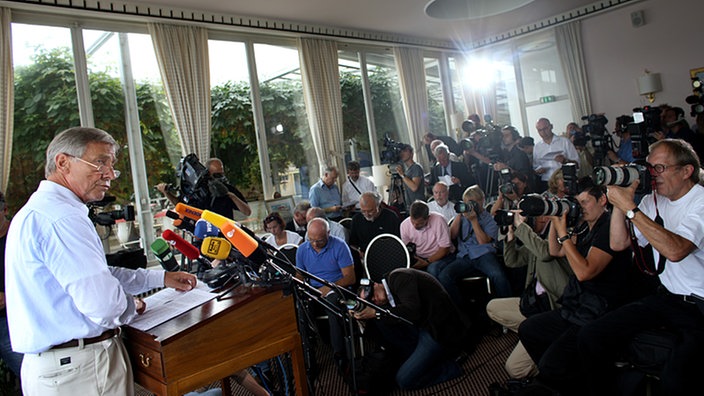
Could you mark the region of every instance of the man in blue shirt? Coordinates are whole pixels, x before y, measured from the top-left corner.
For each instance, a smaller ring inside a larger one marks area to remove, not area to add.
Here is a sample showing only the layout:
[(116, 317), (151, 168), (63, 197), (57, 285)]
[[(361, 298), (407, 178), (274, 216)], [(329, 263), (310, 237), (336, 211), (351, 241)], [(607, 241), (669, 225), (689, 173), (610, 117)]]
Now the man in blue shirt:
[(620, 139), (619, 147), (617, 152), (610, 150), (607, 151), (607, 155), (613, 164), (625, 164), (632, 163), (634, 160), (632, 146), (632, 142), (630, 133), (627, 128), (622, 128), (617, 124), (617, 128), (614, 132)]
[[(340, 287), (347, 288), (353, 285), (356, 281), (352, 255), (348, 246), (342, 239), (329, 235), (329, 223), (323, 218), (313, 218), (308, 223), (308, 240), (298, 247), (296, 258), (296, 266), (301, 269), (315, 276)], [(343, 325), (342, 321), (336, 313), (331, 313), (327, 316), (330, 329), (330, 337), (334, 353), (335, 361), (341, 369), (346, 361)], [(319, 290), (322, 297), (334, 306), (339, 306), (342, 313), (347, 313), (340, 303), (342, 297), (338, 291), (311, 278), (309, 283)]]
[(491, 281), (496, 292), (496, 297), (509, 297), (511, 293), (511, 287), (502, 266), (497, 260), (495, 254), (496, 250), (493, 244), (498, 234), (498, 227), (492, 216), (483, 209), (485, 200), (483, 191), (475, 184), (464, 191), (463, 200), (468, 205), (468, 210), (462, 213), (458, 213), (452, 223), (450, 230), (452, 239), (458, 239), (458, 252), (456, 260), (449, 262), (438, 262), (428, 267), (428, 271), (437, 278), (458, 305), (462, 306), (462, 297), (456, 283), (460, 279), (480, 273), (487, 276)]
[(334, 221), (340, 220), (342, 216), (342, 209), (341, 194), (339, 189), (335, 183), (338, 175), (337, 167), (331, 166), (325, 168), (324, 173), (322, 178), (309, 189), (309, 200), (312, 207), (319, 207), (325, 210), (327, 218)]

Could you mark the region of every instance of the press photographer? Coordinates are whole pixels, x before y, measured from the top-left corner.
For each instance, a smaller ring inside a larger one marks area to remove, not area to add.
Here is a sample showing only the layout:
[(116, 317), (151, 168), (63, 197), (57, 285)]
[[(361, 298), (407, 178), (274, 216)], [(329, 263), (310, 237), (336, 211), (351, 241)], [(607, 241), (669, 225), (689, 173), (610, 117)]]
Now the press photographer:
[(182, 159), (177, 172), (180, 182), (180, 187), (179, 191), (173, 191), (167, 183), (160, 183), (155, 187), (174, 205), (180, 202), (202, 209), (211, 211), (231, 219), (235, 210), (247, 216), (251, 215), (251, 209), (243, 195), (234, 185), (230, 184), (225, 174), (222, 161), (217, 158), (211, 158), (206, 162), (205, 166), (201, 164), (195, 154), (190, 154)]
[(394, 270), (388, 274), (382, 283), (371, 283), (371, 296), (362, 291), (360, 297), (389, 310), (393, 314), (410, 321), (414, 324), (409, 325), (377, 313), (374, 308), (367, 306), (360, 311), (349, 312), (356, 320), (368, 320), (367, 324), (377, 330), (380, 336), (378, 340), (402, 362), (395, 376), (396, 382), (401, 389), (406, 390), (423, 388), (447, 381), (462, 375), (462, 368), (457, 359), (463, 351), (473, 349), (475, 337), (470, 333), (470, 323), (463, 313), (459, 311), (439, 282), (426, 272), (405, 268)]
[[(701, 357), (704, 352), (704, 305), (701, 299), (704, 294), (704, 226), (704, 188), (699, 185), (700, 161), (691, 146), (680, 139), (664, 139), (651, 145), (647, 161), (654, 170), (655, 192), (647, 195), (636, 206), (634, 199), (638, 180), (626, 187), (608, 186), (608, 197), (614, 207), (610, 225), (611, 237), (610, 244), (613, 249), (628, 252), (634, 240), (636, 257), (642, 256), (646, 249), (652, 249), (653, 258), (640, 263), (644, 272), (657, 273), (661, 284), (656, 293), (614, 311), (582, 329), (580, 349), (584, 358), (582, 368), (586, 370), (592, 394), (613, 394), (617, 393), (614, 358), (624, 352), (624, 346), (629, 344), (635, 334), (645, 330), (664, 328), (675, 333), (675, 343), (658, 375), (661, 394), (674, 395), (686, 395), (701, 387)], [(629, 229), (634, 233), (632, 240)]]
[(499, 186), (499, 194), (497, 199), (492, 206), (490, 212), (491, 216), (495, 216), (498, 210), (509, 210), (518, 208), (518, 203), (523, 195), (531, 192), (528, 187), (527, 179), (528, 179), (527, 175), (517, 172), (509, 172), (509, 169), (502, 169), (500, 173), (501, 184)]
[(608, 120), (603, 114), (590, 114), (592, 115), (582, 117), (582, 120), (588, 122), (582, 126), (582, 131), (587, 139), (591, 140), (591, 145), (593, 149), (593, 165), (603, 165), (608, 152), (614, 148), (612, 139), (606, 127)]
[[(621, 115), (616, 120), (615, 128), (613, 134), (619, 138), (619, 142), (617, 150), (611, 149), (607, 150), (607, 156), (612, 164), (626, 164), (634, 161), (633, 150), (633, 144), (630, 131), (628, 126), (633, 122), (633, 117), (626, 115)], [(640, 150), (636, 150), (637, 154), (641, 152)]]

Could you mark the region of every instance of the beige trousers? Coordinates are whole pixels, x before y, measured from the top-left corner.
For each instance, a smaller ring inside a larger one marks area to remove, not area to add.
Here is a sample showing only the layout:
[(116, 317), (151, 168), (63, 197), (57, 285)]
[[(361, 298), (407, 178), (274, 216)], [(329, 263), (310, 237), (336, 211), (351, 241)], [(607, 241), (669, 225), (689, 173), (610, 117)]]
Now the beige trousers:
[(21, 370), (21, 379), (24, 396), (53, 396), (64, 395), (68, 396), (83, 395), (134, 395), (134, 380), (128, 354), (120, 337), (115, 337), (89, 345), (58, 349), (54, 349), (38, 354), (25, 354)]
[[(500, 298), (490, 300), (486, 308), (488, 316), (494, 321), (511, 330), (517, 332), (520, 324), (525, 318), (520, 312), (519, 306), (520, 298), (514, 297), (512, 298)], [(534, 376), (538, 374), (537, 365), (533, 362), (531, 358), (520, 341), (519, 341), (505, 363), (505, 368), (508, 374), (513, 378), (524, 378)]]

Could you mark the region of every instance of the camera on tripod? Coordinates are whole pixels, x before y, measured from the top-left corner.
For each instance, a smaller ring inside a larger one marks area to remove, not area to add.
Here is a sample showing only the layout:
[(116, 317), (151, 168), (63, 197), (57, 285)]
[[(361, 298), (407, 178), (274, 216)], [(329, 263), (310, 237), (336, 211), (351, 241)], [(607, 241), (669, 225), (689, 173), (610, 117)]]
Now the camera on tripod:
[(635, 192), (638, 194), (647, 194), (652, 192), (652, 181), (650, 166), (644, 162), (640, 161), (628, 164), (624, 166), (611, 167), (603, 166), (594, 167), (594, 180), (597, 185), (604, 186), (612, 185), (625, 187), (631, 185), (635, 180), (639, 180), (639, 184)]
[(582, 126), (582, 130), (586, 138), (591, 140), (591, 143), (594, 150), (594, 156), (597, 161), (603, 160), (606, 156), (606, 152), (611, 149), (613, 151), (613, 144), (609, 133), (606, 127), (608, 120), (603, 114), (591, 114), (591, 115), (580, 118), (588, 123)]
[(105, 226), (109, 226), (115, 224), (116, 220), (123, 219), (126, 221), (133, 221), (135, 218), (134, 205), (126, 205), (121, 210), (97, 212), (97, 208), (103, 208), (117, 199), (113, 196), (107, 196), (100, 201), (89, 202), (88, 205), (89, 211), (89, 217), (94, 224)]
[(567, 215), (567, 225), (570, 227), (576, 225), (581, 214), (581, 207), (574, 197), (569, 196), (555, 200), (549, 200), (538, 194), (526, 194), (519, 203), (519, 207), (522, 211), (522, 215), (527, 217), (550, 216), (561, 216), (566, 213)]
[(396, 164), (401, 162), (400, 155), (401, 151), (406, 148), (406, 144), (392, 140), (387, 133), (384, 138), (384, 142), (383, 142), (385, 149), (381, 153), (381, 158), (382, 164)]

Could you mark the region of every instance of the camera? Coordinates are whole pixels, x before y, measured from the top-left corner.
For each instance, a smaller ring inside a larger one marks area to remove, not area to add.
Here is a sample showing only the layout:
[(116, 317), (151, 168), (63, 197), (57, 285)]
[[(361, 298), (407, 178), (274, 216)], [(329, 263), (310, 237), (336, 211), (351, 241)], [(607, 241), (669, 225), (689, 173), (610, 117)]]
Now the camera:
[[(370, 279), (366, 278), (360, 279), (360, 284), (357, 295), (363, 300), (367, 300), (371, 295), (372, 291), (372, 287)], [(364, 308), (366, 306), (357, 299), (350, 298), (341, 301), (346, 307), (348, 311), (361, 312)]]
[(561, 216), (566, 213), (568, 226), (575, 226), (581, 214), (581, 208), (577, 201), (572, 197), (568, 197), (556, 200), (548, 200), (538, 194), (527, 194), (519, 203), (519, 207), (522, 211), (522, 215), (527, 217), (548, 216)]
[(407, 145), (403, 143), (397, 142), (391, 139), (387, 133), (384, 138), (384, 142), (383, 142), (385, 149), (381, 153), (381, 158), (382, 164), (395, 164), (401, 162), (400, 155), (401, 152)]
[(654, 143), (655, 139), (653, 136), (655, 132), (661, 131), (661, 122), (660, 115), (661, 111), (659, 107), (644, 106), (646, 107), (633, 109), (633, 122), (629, 124), (627, 129), (630, 134), (632, 142), (633, 159), (645, 159), (648, 154), (648, 148), (649, 144)]
[(116, 220), (123, 219), (126, 221), (131, 221), (135, 220), (134, 206), (130, 205), (126, 205), (122, 210), (96, 212), (98, 207), (103, 208), (117, 199), (113, 196), (107, 196), (102, 200), (88, 203), (89, 213), (89, 217), (94, 224), (105, 226), (109, 226), (115, 224)]
[(470, 201), (467, 203), (460, 201), (455, 204), (454, 207), (455, 212), (459, 214), (462, 213), (467, 213), (471, 211), (473, 211), (478, 214), (479, 214), (479, 205), (478, 203), (474, 201)]
[(208, 186), (210, 178), (208, 170), (199, 160), (195, 153), (191, 153), (182, 158), (177, 168), (177, 178), (179, 179), (181, 195), (184, 203), (194, 206), (203, 201), (208, 196), (209, 190)]
[(561, 167), (563, 174), (563, 178), (565, 187), (568, 195), (577, 195), (578, 187), (577, 173), (576, 164), (571, 163), (569, 164), (565, 164)]
[(500, 176), (502, 184), (499, 187), (500, 192), (504, 195), (513, 195), (517, 194), (517, 188), (515, 184), (511, 182), (511, 174), (509, 168), (505, 168), (500, 171)]
[(690, 110), (690, 114), (693, 118), (704, 112), (704, 106), (703, 83), (698, 76), (692, 78), (693, 95), (687, 96), (685, 102), (691, 105)]
[(494, 216), (495, 221), (499, 227), (504, 227), (511, 226), (514, 222), (514, 213), (510, 211), (504, 210), (497, 210)]
[(597, 185), (606, 186), (610, 185), (626, 187), (632, 184), (635, 180), (639, 180), (640, 182), (636, 190), (636, 194), (646, 194), (652, 192), (651, 176), (650, 169), (647, 163), (637, 162), (622, 166), (614, 167), (600, 166), (594, 168), (594, 180)]
[(592, 114), (581, 118), (588, 123), (582, 126), (582, 130), (586, 138), (590, 139), (594, 152), (594, 157), (598, 164), (604, 159), (608, 150), (613, 150), (613, 143), (606, 127), (608, 120), (603, 114)]

